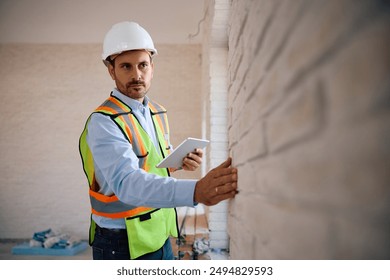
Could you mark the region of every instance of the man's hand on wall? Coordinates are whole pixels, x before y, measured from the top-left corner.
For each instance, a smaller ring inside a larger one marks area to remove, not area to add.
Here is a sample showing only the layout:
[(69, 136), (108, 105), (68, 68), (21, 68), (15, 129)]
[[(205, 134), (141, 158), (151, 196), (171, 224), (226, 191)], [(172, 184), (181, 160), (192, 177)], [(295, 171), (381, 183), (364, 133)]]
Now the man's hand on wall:
[(238, 193), (237, 188), (237, 182), (238, 178), (237, 169), (230, 166), (233, 159), (229, 158), (227, 160), (217, 167), (208, 172), (205, 176), (196, 183), (194, 195), (194, 200), (195, 202), (204, 204), (208, 206), (214, 205), (224, 200), (232, 198)]

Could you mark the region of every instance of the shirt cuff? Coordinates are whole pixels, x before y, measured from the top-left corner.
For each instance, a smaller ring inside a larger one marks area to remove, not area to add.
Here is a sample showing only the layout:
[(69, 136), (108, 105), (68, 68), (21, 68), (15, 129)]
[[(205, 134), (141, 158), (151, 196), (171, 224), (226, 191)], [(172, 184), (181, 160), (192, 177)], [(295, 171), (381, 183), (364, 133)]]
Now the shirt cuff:
[(195, 186), (197, 182), (197, 180), (177, 180), (176, 184), (174, 202), (175, 200), (175, 205), (177, 205), (177, 207), (186, 206), (193, 207), (197, 205), (198, 204), (194, 202), (194, 196)]

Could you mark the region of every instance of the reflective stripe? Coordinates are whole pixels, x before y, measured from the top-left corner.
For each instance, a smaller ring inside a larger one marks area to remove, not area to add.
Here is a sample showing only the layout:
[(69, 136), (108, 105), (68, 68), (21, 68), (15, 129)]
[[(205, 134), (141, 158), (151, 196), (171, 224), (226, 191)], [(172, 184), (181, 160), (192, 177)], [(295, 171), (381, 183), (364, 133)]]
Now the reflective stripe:
[[(102, 216), (110, 218), (124, 218), (133, 216), (138, 214), (142, 212), (153, 210), (153, 208), (145, 207), (132, 207), (119, 201), (118, 197), (114, 195), (112, 196), (107, 196), (97, 192), (89, 190), (90, 197), (90, 201), (92, 206), (92, 213)], [(129, 209), (124, 211), (123, 209)]]
[(130, 107), (129, 107), (118, 99), (113, 96), (110, 96), (100, 107), (95, 110), (99, 112), (101, 107), (112, 109), (112, 110), (116, 115), (118, 112), (125, 113), (129, 113), (132, 111)]
[(160, 144), (161, 143), (165, 143), (165, 147), (161, 147), (163, 148), (164, 157), (167, 156), (170, 152), (169, 131), (168, 119), (167, 116), (165, 108), (158, 104), (152, 101), (149, 101), (149, 106), (151, 110), (151, 114), (153, 119), (159, 124), (156, 128)]
[(101, 212), (97, 211), (94, 209), (91, 210), (92, 213), (96, 215), (105, 217), (115, 219), (130, 217), (135, 216), (147, 211), (153, 210), (155, 209), (144, 207), (138, 207), (131, 210), (126, 211), (122, 212), (114, 213), (109, 214), (105, 212)]
[[(133, 139), (134, 143), (132, 143), (133, 149), (136, 149), (136, 153), (137, 157), (142, 157), (146, 155), (147, 153), (144, 143), (141, 138), (140, 133), (139, 131), (136, 131), (137, 126), (136, 125), (134, 118), (134, 116), (129, 114), (125, 119), (126, 122), (128, 120), (130, 123), (131, 124), (126, 126), (129, 127), (132, 134), (133, 135), (134, 135)], [(138, 152), (137, 150), (138, 148)]]
[[(113, 195), (114, 196), (107, 196), (97, 192), (89, 190), (90, 198), (91, 205), (93, 205), (93, 210), (99, 213), (104, 213), (106, 217), (115, 217), (111, 214), (117, 213), (119, 218), (123, 218), (131, 216), (135, 213), (139, 213), (145, 211), (150, 210), (153, 208), (143, 207), (137, 207), (126, 204), (120, 201), (117, 196)], [(130, 215), (127, 214), (123, 216), (123, 215), (119, 213), (126, 213), (124, 212), (132, 214)]]
[(158, 104), (152, 101), (149, 101), (149, 106), (151, 109), (152, 116), (159, 122), (160, 126), (163, 130), (164, 134), (169, 134), (169, 128), (168, 121), (165, 108)]
[(89, 195), (97, 200), (105, 203), (109, 203), (114, 202), (119, 200), (116, 195), (111, 196), (107, 196), (97, 192), (90, 190), (89, 191)]
[(117, 106), (119, 107), (117, 108), (113, 107), (118, 111), (120, 111), (120, 109), (124, 111), (125, 112), (131, 112), (131, 108), (127, 106), (127, 105), (123, 103), (118, 99), (114, 98), (116, 97), (110, 96), (110, 99), (109, 97), (110, 102), (111, 102)]
[[(102, 106), (98, 107), (96, 111), (107, 113), (121, 120), (122, 124), (121, 123), (122, 130), (126, 132), (126, 135), (132, 145), (134, 150), (137, 157), (141, 158), (147, 155), (147, 151), (140, 136), (138, 131), (135, 131), (136, 125), (133, 117), (132, 117), (132, 112), (131, 108), (126, 105), (118, 99), (112, 96), (110, 96), (103, 104)], [(142, 168), (142, 164), (140, 167)]]
[[(133, 133), (128, 125), (126, 125), (125, 116), (120, 116), (116, 118), (119, 118), (122, 122), (122, 131), (123, 129), (126, 133), (127, 138), (130, 140), (130, 143), (133, 143), (134, 139), (133, 140), (134, 131)], [(133, 147), (134, 152), (137, 153), (137, 147)], [(135, 146), (137, 145), (132, 145)]]
[(102, 113), (111, 114), (109, 113), (115, 114), (116, 111), (113, 109), (109, 107), (105, 106), (101, 106), (96, 110), (99, 110), (99, 112), (104, 112)]

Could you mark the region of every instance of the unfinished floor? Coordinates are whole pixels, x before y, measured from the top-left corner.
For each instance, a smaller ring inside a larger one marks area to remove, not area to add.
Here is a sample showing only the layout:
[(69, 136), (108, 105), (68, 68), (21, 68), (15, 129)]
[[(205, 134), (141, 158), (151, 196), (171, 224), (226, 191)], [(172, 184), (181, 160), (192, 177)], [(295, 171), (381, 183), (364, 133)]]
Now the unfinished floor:
[[(208, 246), (209, 231), (206, 217), (202, 206), (198, 206), (197, 208), (178, 208), (178, 222), (181, 233), (181, 239), (172, 238), (171, 242), (174, 253), (176, 259), (183, 260), (199, 260), (222, 259), (227, 259), (228, 256), (226, 252), (217, 251), (211, 250)], [(39, 255), (18, 255), (12, 254), (12, 248), (25, 240), (12, 240), (0, 240), (0, 260), (92, 260), (92, 252), (91, 247), (73, 256), (61, 256)]]

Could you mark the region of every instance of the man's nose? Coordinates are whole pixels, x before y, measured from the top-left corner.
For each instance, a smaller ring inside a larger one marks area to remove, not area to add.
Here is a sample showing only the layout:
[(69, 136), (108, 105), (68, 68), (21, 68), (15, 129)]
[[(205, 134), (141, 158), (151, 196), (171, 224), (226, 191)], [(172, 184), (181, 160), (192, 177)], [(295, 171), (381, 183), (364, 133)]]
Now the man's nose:
[(131, 79), (134, 80), (141, 80), (141, 72), (138, 68), (134, 68), (131, 74)]

